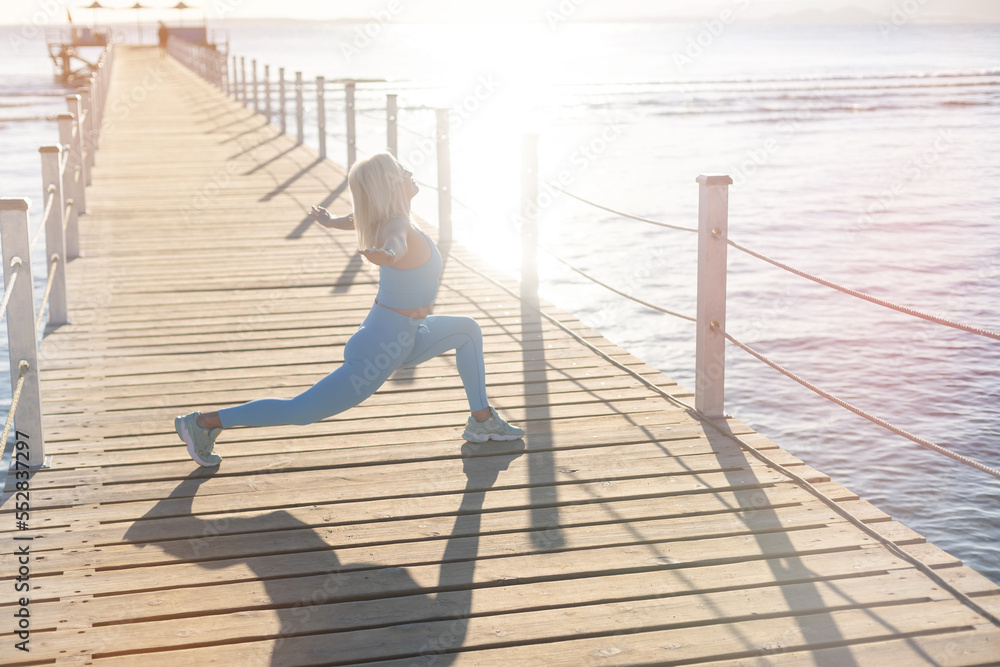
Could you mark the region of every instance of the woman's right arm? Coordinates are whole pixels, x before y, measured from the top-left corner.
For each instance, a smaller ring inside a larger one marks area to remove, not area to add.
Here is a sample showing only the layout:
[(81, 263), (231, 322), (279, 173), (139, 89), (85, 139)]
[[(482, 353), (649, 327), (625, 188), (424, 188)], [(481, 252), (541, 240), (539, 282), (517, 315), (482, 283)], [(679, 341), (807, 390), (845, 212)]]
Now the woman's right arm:
[(332, 217), (325, 208), (318, 206), (313, 206), (309, 213), (309, 217), (324, 227), (341, 229), (342, 230), (355, 230), (353, 214), (349, 214), (341, 217)]

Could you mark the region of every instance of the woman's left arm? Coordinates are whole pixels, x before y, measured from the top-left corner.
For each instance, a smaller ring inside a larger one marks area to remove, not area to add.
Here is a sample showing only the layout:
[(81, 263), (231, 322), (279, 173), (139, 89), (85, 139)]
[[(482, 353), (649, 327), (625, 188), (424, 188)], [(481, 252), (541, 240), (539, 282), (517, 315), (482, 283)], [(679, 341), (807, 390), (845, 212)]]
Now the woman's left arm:
[(360, 250), (361, 254), (377, 265), (393, 265), (407, 253), (407, 235), (410, 225), (408, 220), (400, 219), (387, 222), (383, 233), (384, 237), (383, 247), (379, 248)]

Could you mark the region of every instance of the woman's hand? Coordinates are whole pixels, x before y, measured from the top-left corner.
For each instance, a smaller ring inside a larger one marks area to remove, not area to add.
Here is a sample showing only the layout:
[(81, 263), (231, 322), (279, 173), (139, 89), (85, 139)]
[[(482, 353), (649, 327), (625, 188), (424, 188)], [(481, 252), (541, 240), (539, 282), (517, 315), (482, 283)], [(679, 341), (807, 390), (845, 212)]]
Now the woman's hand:
[(352, 230), (355, 228), (354, 223), (353, 214), (349, 214), (341, 217), (334, 217), (324, 208), (320, 206), (313, 206), (309, 212), (308, 217), (323, 226), (329, 228), (331, 227), (343, 230)]
[(329, 223), (333, 218), (326, 209), (320, 206), (315, 206), (314, 204), (309, 213), (309, 217), (320, 224)]
[(381, 266), (382, 265), (391, 265), (395, 262), (396, 256), (394, 252), (391, 249), (381, 248), (369, 249), (360, 250), (359, 252), (374, 264)]

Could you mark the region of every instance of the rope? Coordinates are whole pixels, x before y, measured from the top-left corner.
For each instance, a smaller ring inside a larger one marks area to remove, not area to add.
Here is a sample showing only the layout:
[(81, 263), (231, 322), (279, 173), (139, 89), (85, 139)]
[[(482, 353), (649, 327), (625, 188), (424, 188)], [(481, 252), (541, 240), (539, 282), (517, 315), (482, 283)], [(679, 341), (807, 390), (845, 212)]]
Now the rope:
[(40, 329), (44, 314), (46, 305), (49, 298), (59, 260), (58, 254), (52, 254), (51, 261), (47, 281), (39, 307), (38, 314), (36, 318), (35, 325), (36, 332)]
[(696, 318), (663, 308), (645, 301), (621, 291), (589, 275), (558, 256), (546, 247), (539, 245), (538, 247), (543, 250), (555, 259), (583, 277), (621, 296), (631, 300), (649, 308), (678, 318), (692, 322), (697, 322)]
[(826, 399), (837, 404), (866, 419), (896, 434), (906, 438), (918, 444), (966, 465), (991, 475), (996, 478), (1000, 479), (1000, 470), (991, 467), (910, 433), (843, 400), (821, 389), (778, 364), (736, 339), (726, 332), (719, 329), (717, 324), (713, 323), (711, 327), (731, 342), (759, 360)]
[[(721, 427), (690, 405), (668, 393), (633, 369), (625, 365), (594, 345), (553, 317), (536, 308), (539, 314), (596, 354), (637, 380), (669, 402), (682, 408), (701, 422), (716, 430), (719, 434), (732, 440), (748, 453), (772, 469), (784, 475), (825, 504), (833, 511), (902, 560), (909, 563), (939, 586), (953, 595), (957, 600), (999, 628), (1000, 619), (981, 606), (966, 594), (956, 588), (932, 569), (843, 508), (834, 500), (818, 489), (810, 482), (781, 464), (771, 459), (727, 429)], [(477, 268), (453, 255), (449, 258), (491, 282), (519, 301), (521, 296)]]
[(5, 423), (0, 441), (5, 447), (13, 423), (14, 417), (29, 365), (27, 361), (21, 360), (19, 363), (19, 376), (13, 394), (7, 418)]
[(5, 315), (8, 303), (11, 296), (13, 287), (18, 276), (22, 261), (18, 256), (11, 259), (11, 266), (14, 267), (10, 275), (2, 300), (0, 303), (0, 320)]
[(578, 196), (565, 190), (551, 182), (546, 181), (546, 184), (553, 189), (581, 202), (606, 211), (619, 216), (670, 229), (680, 231), (698, 233), (698, 228), (687, 227), (674, 225), (630, 214), (606, 207)]
[(56, 191), (55, 185), (50, 185), (48, 189), (48, 196), (44, 211), (41, 220), (42, 220), (35, 232), (34, 236), (30, 242), (29, 249), (33, 250), (37, 242), (40, 238), (41, 234), (44, 229), (54, 203)]
[(792, 267), (779, 261), (754, 251), (732, 240), (727, 240), (728, 245), (770, 264), (817, 283), (844, 293), (908, 315), (996, 340), (1000, 340), (1000, 333), (978, 327), (957, 322), (910, 308), (905, 306), (901, 306), (888, 301), (832, 282)]

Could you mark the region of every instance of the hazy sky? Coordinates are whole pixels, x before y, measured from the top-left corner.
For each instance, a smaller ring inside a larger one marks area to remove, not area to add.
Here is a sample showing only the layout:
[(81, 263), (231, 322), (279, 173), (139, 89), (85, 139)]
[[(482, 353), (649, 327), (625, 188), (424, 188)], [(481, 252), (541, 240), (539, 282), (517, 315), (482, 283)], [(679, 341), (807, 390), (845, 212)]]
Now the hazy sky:
[[(312, 20), (345, 18), (372, 19), (378, 14), (400, 21), (473, 20), (489, 21), (618, 20), (659, 18), (685, 18), (693, 20), (715, 17), (728, 8), (738, 20), (763, 20), (770, 16), (792, 14), (803, 10), (836, 11), (853, 10), (862, 21), (866, 12), (888, 17), (895, 8), (911, 6), (918, 8), (912, 18), (917, 21), (941, 18), (953, 20), (966, 17), (1000, 21), (1000, 1), (996, 0), (200, 0), (190, 0), (186, 3), (198, 7), (183, 13), (183, 21), (195, 23), (203, 19), (279, 17)], [(79, 0), (0, 0), (0, 23), (22, 24), (26, 21), (38, 25), (65, 22), (66, 7), (71, 8), (75, 22), (90, 23), (95, 17), (95, 11), (83, 8), (90, 2)], [(135, 21), (135, 10), (119, 11), (97, 10), (97, 22)], [(181, 13), (175, 10), (143, 12), (144, 20), (166, 19), (173, 23)], [(173, 6), (177, 0), (143, 0), (144, 5), (161, 9)], [(135, 0), (102, 0), (103, 5), (116, 8), (129, 7)]]

